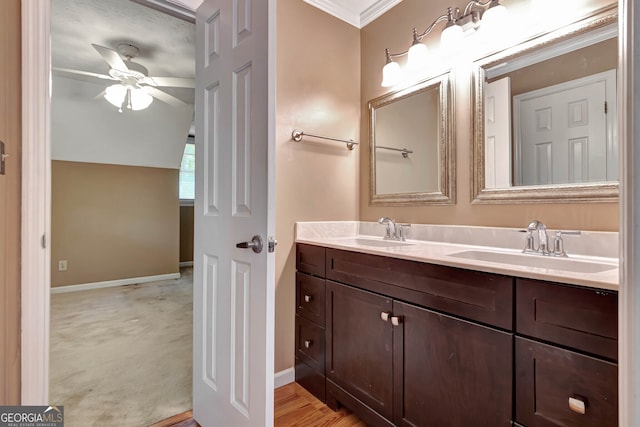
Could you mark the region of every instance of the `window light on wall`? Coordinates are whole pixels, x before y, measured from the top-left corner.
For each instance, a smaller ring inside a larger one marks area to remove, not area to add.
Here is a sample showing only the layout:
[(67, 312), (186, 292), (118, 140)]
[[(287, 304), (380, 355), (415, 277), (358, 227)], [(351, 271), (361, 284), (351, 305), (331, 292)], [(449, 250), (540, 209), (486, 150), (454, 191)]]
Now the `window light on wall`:
[(408, 50), (400, 53), (391, 53), (389, 49), (385, 49), (386, 62), (382, 72), (383, 77), (381, 86), (386, 87), (397, 85), (402, 79), (402, 70), (399, 64), (392, 59), (406, 55), (408, 56), (406, 68), (409, 72), (424, 68), (429, 64), (430, 58), (427, 47), (422, 41), (424, 37), (431, 33), (438, 23), (446, 22), (440, 37), (441, 50), (450, 53), (460, 51), (466, 36), (479, 30), (482, 25), (482, 32), (496, 34), (503, 25), (507, 19), (507, 9), (500, 4), (500, 0), (488, 0), (484, 2), (476, 0), (470, 0), (462, 12), (458, 9), (448, 8), (446, 13), (436, 18), (423, 33), (419, 33), (413, 28), (413, 41)]
[(179, 173), (179, 196), (180, 200), (195, 200), (195, 145), (193, 136), (189, 136), (185, 145)]

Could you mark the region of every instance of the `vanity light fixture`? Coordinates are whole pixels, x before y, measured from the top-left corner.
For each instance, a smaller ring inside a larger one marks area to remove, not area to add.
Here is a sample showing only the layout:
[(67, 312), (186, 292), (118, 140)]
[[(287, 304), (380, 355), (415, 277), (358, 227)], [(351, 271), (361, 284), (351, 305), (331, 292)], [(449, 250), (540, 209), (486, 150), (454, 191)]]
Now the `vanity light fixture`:
[(144, 88), (120, 84), (115, 84), (106, 88), (104, 96), (105, 99), (114, 106), (119, 108), (118, 112), (122, 113), (124, 108), (135, 111), (147, 108), (152, 103), (153, 98)]
[(447, 52), (454, 52), (461, 48), (465, 33), (473, 32), (479, 29), (481, 23), (490, 30), (494, 30), (500, 27), (501, 23), (505, 21), (507, 12), (505, 7), (497, 0), (488, 0), (484, 2), (477, 0), (471, 0), (461, 13), (460, 9), (447, 8), (447, 13), (436, 18), (427, 28), (424, 32), (419, 34), (414, 27), (412, 44), (407, 51), (399, 53), (391, 53), (389, 49), (385, 49), (386, 61), (383, 71), (383, 79), (381, 85), (385, 87), (393, 86), (399, 82), (402, 76), (401, 68), (393, 59), (407, 54), (407, 69), (412, 70), (422, 69), (428, 65), (429, 57), (428, 50), (422, 39), (433, 31), (436, 25), (446, 21), (445, 27), (442, 32), (440, 38), (441, 49)]

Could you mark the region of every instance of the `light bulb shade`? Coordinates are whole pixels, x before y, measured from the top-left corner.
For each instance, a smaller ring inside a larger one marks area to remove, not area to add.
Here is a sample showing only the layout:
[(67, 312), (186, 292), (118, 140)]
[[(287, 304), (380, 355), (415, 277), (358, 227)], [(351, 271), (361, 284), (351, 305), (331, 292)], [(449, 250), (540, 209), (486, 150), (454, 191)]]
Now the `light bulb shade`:
[(121, 108), (123, 103), (126, 96), (126, 89), (123, 85), (119, 84), (115, 84), (106, 88), (104, 98), (110, 103), (116, 107)]
[(131, 109), (135, 111), (144, 109), (148, 107), (153, 102), (153, 97), (147, 93), (147, 91), (143, 88), (132, 88), (131, 91)]
[(507, 20), (508, 13), (506, 7), (498, 3), (497, 5), (492, 6), (483, 13), (481, 21), (481, 30), (484, 31), (495, 32), (500, 30), (505, 24)]
[(464, 31), (460, 25), (453, 24), (448, 26), (442, 31), (441, 36), (441, 50), (449, 53), (458, 51), (462, 47), (464, 35)]
[(409, 49), (408, 52), (407, 69), (414, 70), (423, 68), (428, 65), (428, 50), (425, 44), (419, 42), (415, 42)]
[[(120, 109), (124, 107), (135, 111), (147, 108), (153, 102), (153, 97), (147, 93), (146, 88), (138, 88), (129, 86), (125, 86), (121, 84), (116, 84), (106, 88), (104, 98), (110, 103)], [(129, 99), (127, 99), (127, 94), (129, 94)]]
[(399, 82), (401, 77), (401, 73), (400, 66), (396, 62), (390, 61), (384, 67), (382, 71), (383, 77), (382, 81), (381, 86), (386, 87), (393, 86)]

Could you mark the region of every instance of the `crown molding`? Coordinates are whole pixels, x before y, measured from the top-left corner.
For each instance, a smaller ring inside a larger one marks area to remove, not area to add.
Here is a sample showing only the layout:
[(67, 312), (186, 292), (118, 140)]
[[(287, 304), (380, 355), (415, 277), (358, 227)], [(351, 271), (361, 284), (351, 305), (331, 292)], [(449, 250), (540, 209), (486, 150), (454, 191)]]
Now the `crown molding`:
[(369, 5), (363, 10), (354, 12), (353, 8), (345, 7), (345, 0), (303, 0), (307, 3), (327, 13), (352, 25), (360, 29), (371, 22), (403, 0), (369, 0)]

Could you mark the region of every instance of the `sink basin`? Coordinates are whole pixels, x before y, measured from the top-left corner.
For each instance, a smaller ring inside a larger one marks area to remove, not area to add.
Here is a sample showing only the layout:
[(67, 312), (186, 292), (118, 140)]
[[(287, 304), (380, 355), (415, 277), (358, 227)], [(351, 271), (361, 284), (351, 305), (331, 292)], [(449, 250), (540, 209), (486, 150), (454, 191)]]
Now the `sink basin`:
[(612, 264), (596, 262), (585, 260), (579, 260), (568, 258), (556, 258), (536, 255), (498, 252), (475, 250), (469, 250), (450, 254), (450, 256), (460, 258), (473, 260), (484, 261), (527, 267), (532, 267), (574, 272), (581, 273), (597, 273), (615, 269), (619, 266), (616, 264)]
[(349, 238), (345, 239), (341, 239), (340, 242), (345, 244), (366, 246), (377, 247), (387, 247), (410, 246), (414, 244), (405, 242), (400, 241), (390, 240), (362, 238)]

